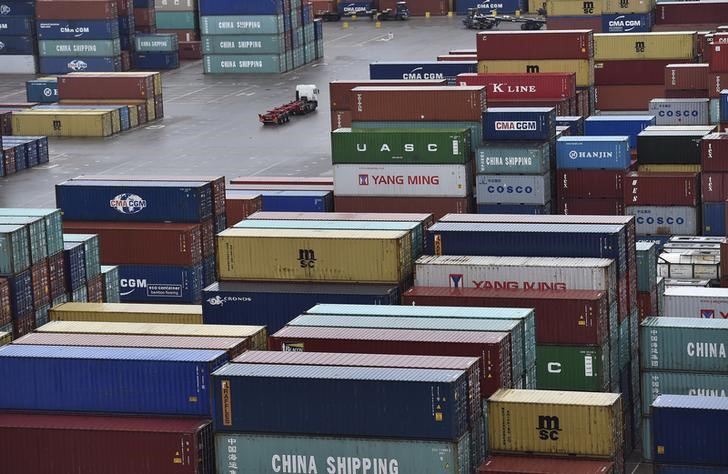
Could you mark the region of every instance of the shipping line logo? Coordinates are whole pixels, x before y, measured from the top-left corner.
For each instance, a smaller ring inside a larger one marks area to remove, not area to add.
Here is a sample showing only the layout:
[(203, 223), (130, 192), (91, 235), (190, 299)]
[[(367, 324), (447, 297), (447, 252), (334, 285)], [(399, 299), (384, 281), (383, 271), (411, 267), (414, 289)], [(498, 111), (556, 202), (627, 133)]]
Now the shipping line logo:
[(605, 151), (598, 151), (594, 152), (584, 151), (571, 150), (568, 155), (570, 159), (574, 160), (580, 158), (588, 158), (609, 159), (613, 158), (615, 152)]
[(491, 83), (491, 92), (496, 93), (536, 93), (538, 88), (534, 85), (510, 85), (503, 83)]
[(0, 43), (0, 50), (6, 49), (5, 48), (5, 42), (4, 44), (1, 40)]
[[(566, 284), (562, 282), (532, 282), (526, 281), (522, 282), (514, 281), (499, 281), (481, 280), (479, 281), (473, 280), (471, 287), (477, 289), (491, 290), (510, 289), (508, 290), (520, 289), (534, 291), (563, 291), (568, 289)], [(448, 279), (449, 287), (454, 288), (466, 288), (464, 274), (449, 274)]]
[(223, 306), (227, 302), (251, 302), (253, 298), (247, 297), (235, 297), (233, 296), (225, 297), (217, 296), (207, 299), (207, 303), (213, 306)]
[(282, 351), (287, 352), (304, 352), (304, 343), (302, 342), (291, 342), (289, 343), (282, 343)]
[(559, 418), (555, 416), (548, 416), (538, 415), (538, 424), (537, 428), (540, 440), (550, 440), (557, 441), (559, 438), (559, 432), (561, 431)]
[(593, 15), (595, 6), (593, 1), (584, 1), (582, 5), (582, 9), (584, 14), (587, 15)]
[(714, 309), (700, 309), (700, 317), (703, 319), (716, 319), (716, 312), (718, 317), (724, 319), (728, 319), (728, 312), (718, 311)]
[(301, 268), (314, 268), (316, 260), (315, 254), (314, 250), (310, 249), (298, 249), (298, 260)]
[[(628, 20), (625, 15), (621, 15), (608, 22), (608, 28), (612, 31), (626, 32), (630, 32), (639, 27), (646, 26), (641, 19), (633, 20)], [(674, 70), (673, 73), (674, 76)]]
[(88, 64), (85, 62), (81, 60), (71, 60), (67, 65), (67, 66), (69, 70), (77, 72), (86, 70), (88, 68)]
[(536, 121), (495, 121), (495, 129), (501, 131), (535, 131), (538, 129)]
[(686, 347), (688, 356), (691, 357), (720, 359), (727, 359), (728, 354), (724, 343), (702, 342), (689, 342)]
[(444, 73), (424, 72), (424, 67), (416, 67), (408, 73), (404, 73), (402, 76), (402, 80), (440, 80), (445, 79)]
[(128, 193), (122, 193), (109, 201), (110, 207), (123, 214), (135, 214), (140, 212), (147, 207), (147, 201), (137, 195)]
[(359, 186), (370, 186), (370, 181), (375, 185), (423, 185), (440, 186), (440, 177), (436, 175), (434, 176), (416, 176), (410, 175), (405, 177), (404, 175), (394, 175), (382, 176), (378, 175), (358, 174), (358, 182)]
[(645, 42), (643, 41), (639, 41), (635, 42), (635, 52), (640, 53), (644, 53), (646, 49)]
[(11, 13), (11, 9), (8, 5), (4, 4), (0, 4), (0, 15), (8, 15)]

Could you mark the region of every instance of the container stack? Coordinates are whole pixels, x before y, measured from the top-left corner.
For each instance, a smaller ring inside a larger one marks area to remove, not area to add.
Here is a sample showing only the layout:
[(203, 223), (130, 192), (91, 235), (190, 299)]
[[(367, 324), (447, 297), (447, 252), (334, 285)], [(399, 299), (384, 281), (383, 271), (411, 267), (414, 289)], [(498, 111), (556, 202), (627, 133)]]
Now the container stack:
[[(709, 63), (685, 63), (683, 64), (669, 64), (665, 66), (665, 97), (676, 99), (700, 99), (708, 97), (709, 77)], [(702, 103), (689, 103), (688, 117), (684, 117), (682, 108), (672, 109), (663, 106), (663, 113), (659, 115), (660, 121), (686, 119), (694, 122), (699, 119), (706, 123), (717, 123), (712, 121), (708, 122), (711, 115), (700, 110)], [(694, 111), (703, 112), (695, 115)], [(673, 123), (657, 123), (661, 124), (675, 124)], [(680, 115), (675, 114), (679, 109)], [(688, 122), (682, 122), (681, 124), (688, 124)]]
[(0, 176), (9, 176), (19, 171), (49, 162), (48, 138), (43, 136), (4, 136), (0, 138), (0, 171)]
[(478, 73), (576, 73), (577, 101), (577, 110), (569, 115), (589, 116), (594, 109), (594, 43), (592, 30), (571, 30), (569, 31), (541, 31), (519, 32), (512, 31), (490, 32), (481, 32), (477, 34)]
[(132, 68), (132, 56), (134, 49), (135, 23), (134, 14), (134, 0), (117, 0), (118, 26), (121, 51), (121, 71), (130, 71)]
[(155, 11), (157, 30), (158, 33), (169, 33), (177, 35), (180, 47), (180, 59), (201, 59), (201, 52), (198, 3), (197, 0), (155, 0)]
[(156, 25), (156, 19), (155, 0), (133, 0), (134, 29), (136, 33), (149, 34), (156, 33), (157, 26)]
[(85, 282), (84, 285), (77, 288), (72, 288), (71, 293), (72, 294), (71, 301), (76, 302), (102, 303), (104, 294), (103, 289), (104, 285), (103, 276), (101, 272), (99, 235), (95, 234), (64, 234), (64, 247), (68, 248), (67, 253), (69, 262), (76, 261), (71, 254), (78, 251), (79, 243), (83, 250), (83, 257), (84, 271), (78, 273), (83, 273)]
[(552, 153), (556, 131), (556, 112), (554, 108), (525, 107), (521, 108), (498, 108), (490, 107), (484, 115), (484, 146), (478, 149), (476, 161), (476, 201), (479, 213), (488, 214), (551, 214), (554, 195), (554, 180)]
[(120, 292), (119, 271), (118, 266), (101, 265), (101, 271), (102, 279), (103, 301), (109, 303), (120, 303)]
[[(400, 61), (396, 62), (378, 61), (369, 64), (370, 80), (405, 80), (420, 81), (424, 79), (441, 79), (447, 81), (447, 85), (455, 85), (457, 76), (466, 73), (474, 74), (477, 70), (477, 61)], [(483, 84), (467, 84), (470, 85), (485, 85)]]
[[(40, 72), (44, 74), (62, 74), (81, 71), (121, 71), (121, 46), (119, 38), (117, 1), (113, 0), (96, 0), (92, 1), (70, 0), (40, 0), (35, 3), (39, 35), (38, 47), (40, 58)], [(82, 34), (75, 33), (79, 28)]]
[(728, 198), (728, 159), (728, 133), (712, 133), (702, 138), (701, 143), (702, 188), (703, 214), (703, 235), (726, 236), (726, 211), (725, 202)]
[(544, 2), (548, 17), (547, 25), (549, 29), (591, 29), (596, 33), (603, 33), (650, 32), (654, 21), (654, 0), (617, 1), (613, 0), (603, 0), (585, 3), (581, 1), (569, 0), (549, 0)]
[(0, 74), (35, 74), (37, 70), (37, 44), (35, 22), (35, 2), (7, 2), (0, 13)]
[(314, 34), (316, 49), (316, 59), (322, 59), (324, 56), (324, 49), (323, 26), (323, 21), (319, 19), (314, 19)]
[(283, 184), (238, 184), (236, 180), (231, 180), (232, 184), (228, 185), (226, 189), (226, 199), (233, 201), (233, 206), (229, 213), (229, 222), (233, 224), (242, 220), (257, 210), (284, 212), (333, 212), (333, 184), (304, 184), (300, 183)]
[(179, 67), (180, 56), (178, 39), (176, 34), (144, 34), (138, 33), (135, 38), (135, 50), (133, 58), (133, 63), (136, 69), (145, 69), (162, 70), (175, 69)]
[(641, 321), (648, 317), (658, 316), (663, 308), (659, 308), (659, 300), (658, 295), (661, 290), (658, 286), (657, 277), (657, 247), (654, 243), (646, 242), (636, 242), (636, 249), (637, 261), (638, 293), (639, 319)]

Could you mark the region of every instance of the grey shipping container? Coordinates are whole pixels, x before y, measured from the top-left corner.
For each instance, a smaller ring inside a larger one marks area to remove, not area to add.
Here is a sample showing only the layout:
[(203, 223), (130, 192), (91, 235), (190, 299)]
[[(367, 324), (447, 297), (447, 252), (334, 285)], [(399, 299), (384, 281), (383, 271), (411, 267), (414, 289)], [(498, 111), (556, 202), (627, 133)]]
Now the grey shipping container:
[(656, 120), (656, 125), (706, 125), (710, 123), (709, 99), (705, 98), (655, 98), (650, 101), (649, 106), (649, 110), (650, 114), (655, 116)]
[(695, 235), (699, 233), (699, 227), (698, 223), (699, 207), (671, 206), (630, 206), (625, 208), (626, 215), (634, 215), (636, 219), (636, 233), (641, 236), (648, 235)]
[(478, 148), (476, 156), (476, 173), (481, 174), (543, 174), (549, 170), (551, 161), (550, 148), (549, 142), (490, 142)]
[(478, 204), (531, 204), (542, 205), (551, 201), (551, 173), (540, 175), (477, 175), (476, 180), (476, 195)]

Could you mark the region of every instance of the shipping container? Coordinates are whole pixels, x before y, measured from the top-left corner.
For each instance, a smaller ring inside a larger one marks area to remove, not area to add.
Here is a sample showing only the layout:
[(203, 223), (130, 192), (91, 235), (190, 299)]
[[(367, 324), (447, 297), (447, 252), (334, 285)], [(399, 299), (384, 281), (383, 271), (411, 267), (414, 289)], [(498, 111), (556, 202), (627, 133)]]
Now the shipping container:
[(726, 397), (728, 393), (728, 376), (710, 373), (651, 370), (644, 370), (641, 375), (643, 388), (642, 413), (646, 416), (650, 416), (652, 403), (662, 394), (708, 397)]
[(700, 142), (703, 137), (712, 133), (714, 127), (710, 126), (700, 127), (672, 127), (668, 130), (660, 130), (653, 126), (646, 129), (637, 136), (639, 160), (640, 164), (701, 164)]
[[(35, 264), (44, 260), (47, 256), (47, 248), (46, 244), (47, 238), (45, 223), (44, 219), (40, 217), (20, 217), (0, 216), (0, 225), (6, 226), (9, 225), (14, 226), (16, 225), (27, 226), (27, 230), (19, 232), (27, 234), (28, 240), (27, 246), (30, 252), (30, 263)], [(15, 236), (11, 233), (6, 240), (6, 244), (14, 245), (16, 246), (11, 252), (12, 256), (15, 252), (19, 252), (19, 256), (23, 254), (22, 246), (19, 242), (15, 242)], [(4, 244), (1, 252), (6, 252)]]
[(699, 215), (697, 207), (675, 206), (630, 206), (625, 208), (625, 213), (636, 217), (636, 221), (637, 235), (697, 235), (699, 232)]
[(610, 386), (610, 372), (609, 347), (606, 343), (601, 346), (536, 345), (537, 368), (536, 385), (539, 390), (563, 390), (607, 392)]
[(121, 48), (119, 38), (112, 40), (80, 40), (76, 39), (70, 40), (42, 40), (38, 41), (38, 52), (40, 56), (47, 57), (77, 57), (81, 58), (86, 57), (112, 57), (120, 54)]
[(387, 87), (356, 87), (351, 92), (351, 100), (357, 105), (352, 110), (352, 121), (480, 121), (485, 108), (485, 88), (481, 86), (465, 86), (454, 88), (445, 86), (431, 87), (404, 87), (391, 86)]
[(637, 115), (599, 115), (587, 117), (584, 121), (584, 134), (588, 136), (623, 136), (625, 135), (629, 137), (630, 149), (637, 149), (637, 135), (648, 126), (655, 125), (655, 117), (650, 115), (643, 116)]
[(485, 86), (488, 100), (499, 99), (508, 99), (512, 100), (523, 99), (543, 99), (570, 98), (576, 96), (576, 78), (575, 73), (507, 74), (508, 73), (494, 74), (463, 73), (456, 77), (456, 85)]
[(699, 185), (699, 173), (643, 173), (633, 172), (626, 175), (626, 184), (624, 192), (625, 203), (629, 206), (696, 206), (700, 202)]
[(69, 57), (39, 57), (39, 68), (41, 73), (46, 74), (62, 74), (73, 73), (90, 69), (96, 71), (113, 72), (117, 72), (121, 71), (121, 61), (120, 56), (102, 57), (92, 57), (86, 56), (84, 57), (73, 56)]
[(483, 464), (477, 470), (477, 474), (603, 474), (611, 474), (615, 472), (613, 463), (605, 460), (588, 460), (553, 457), (496, 455), (489, 456)]
[(154, 85), (152, 76), (129, 76), (105, 75), (101, 76), (89, 75), (72, 75), (60, 77), (58, 82), (59, 94), (64, 100), (69, 99), (147, 99), (154, 96)]
[(2, 23), (0, 23), (0, 33), (4, 36), (25, 36), (32, 35), (34, 31), (34, 23), (32, 17), (24, 16), (14, 16), (16, 15), (7, 16), (3, 15)]
[(593, 199), (585, 198), (560, 198), (556, 201), (556, 212), (565, 215), (581, 215), (585, 216), (592, 215), (624, 215), (624, 204), (623, 199), (605, 198), (597, 198)]
[(38, 40), (65, 40), (73, 39), (96, 40), (119, 38), (119, 22), (115, 20), (58, 20), (54, 21), (39, 21), (36, 23)]
[[(171, 472), (195, 474), (210, 474), (214, 472), (213, 434), (210, 421), (198, 418), (169, 418), (17, 413), (5, 413), (0, 416), (0, 443), (21, 455), (5, 456), (0, 463), (3, 472), (105, 472), (111, 474), (130, 472), (149, 474), (161, 472)], [(113, 457), (113, 465), (108, 464)]]
[[(542, 59), (518, 59), (480, 60), (478, 63), (478, 73), (526, 73), (530, 74), (543, 73), (576, 73), (576, 87), (589, 87), (594, 85), (594, 64), (593, 59)], [(528, 55), (533, 55), (532, 51), (533, 41), (529, 39), (529, 46), (523, 51), (529, 51)], [(512, 51), (509, 47), (502, 51)]]
[(656, 117), (656, 125), (707, 125), (709, 122), (709, 99), (705, 98), (691, 99), (669, 99), (655, 98), (650, 101), (649, 113)]
[(707, 280), (720, 278), (720, 259), (718, 253), (714, 252), (697, 250), (683, 250), (678, 253), (674, 252), (661, 254), (658, 258), (658, 274), (667, 278), (682, 279), (705, 279)]
[(703, 137), (701, 141), (701, 162), (703, 171), (718, 172), (728, 172), (728, 134), (712, 133)]
[(650, 292), (656, 286), (657, 280), (656, 268), (657, 256), (657, 247), (654, 243), (646, 242), (636, 242), (636, 260), (637, 282), (637, 289), (641, 292)]
[[(645, 33), (651, 31), (654, 21), (653, 13), (650, 11), (653, 6), (651, 1), (639, 1), (643, 6), (649, 8), (645, 12), (637, 13), (603, 13), (601, 17), (601, 33)], [(610, 2), (616, 6), (620, 6), (626, 2)]]
[[(261, 196), (261, 202), (262, 210), (267, 211), (294, 212), (327, 212), (333, 210), (333, 193), (329, 191), (285, 190), (236, 189), (228, 189), (226, 192), (226, 199), (234, 200), (239, 196), (249, 197), (251, 193), (256, 194)], [(244, 187), (248, 185), (240, 185)]]
[(120, 299), (122, 303), (151, 303), (200, 304), (201, 291), (204, 286), (203, 277), (203, 266), (201, 262), (193, 266), (151, 265), (119, 265)]
[(427, 80), (402, 80), (363, 80), (359, 81), (347, 80), (337, 80), (329, 82), (329, 92), (331, 109), (339, 111), (348, 111), (354, 108), (355, 103), (351, 101), (352, 95), (350, 90), (360, 86), (373, 86), (377, 87), (386, 86), (441, 86), (446, 85), (446, 81), (433, 79)]
[(728, 15), (725, 10), (727, 2), (723, 0), (708, 0), (695, 5), (687, 4), (677, 1), (660, 2), (656, 7), (656, 24), (688, 24), (704, 23), (711, 24), (715, 22), (717, 24), (724, 24), (728, 19)]
[(240, 1), (227, 2), (223, 4), (214, 0), (199, 0), (198, 4), (201, 15), (210, 15), (214, 16), (227, 15), (275, 15), (283, 12), (283, 6), (284, 2), (280, 0)]
[(715, 203), (711, 202), (704, 202), (702, 206), (702, 231), (703, 235), (716, 236), (722, 236), (726, 235), (726, 207), (725, 202), (719, 202)]
[(29, 110), (21, 112), (13, 112), (13, 129), (14, 133), (25, 135), (34, 135), (80, 137), (104, 137), (112, 135), (112, 113), (108, 111), (74, 111), (42, 110)]
[(269, 212), (261, 211), (251, 215), (248, 219), (273, 220), (336, 221), (370, 221), (377, 222), (381, 221), (402, 222), (419, 222), (424, 231), (435, 222), (432, 214), (422, 213), (388, 213), (384, 212), (380, 213), (355, 213), (335, 212), (331, 213), (301, 212)]
[(665, 59), (693, 59), (696, 55), (696, 32), (662, 32), (644, 33), (594, 34), (594, 57), (595, 61), (616, 60), (627, 60), (646, 59), (650, 60)]
[(463, 198), (413, 197), (381, 197), (359, 196), (336, 196), (334, 200), (336, 209), (340, 212), (347, 213), (368, 213), (377, 212), (386, 213), (390, 212), (409, 213), (417, 213), (426, 212), (434, 215), (437, 220), (448, 213), (464, 213), (471, 212), (473, 203), (471, 197)]
[(654, 97), (664, 95), (664, 85), (600, 85), (595, 87), (595, 104), (596, 110), (607, 111), (642, 111), (649, 109), (649, 103)]
[[(3, 55), (1, 59), (4, 73), (11, 74), (36, 74), (38, 71), (37, 57), (32, 55)], [(10, 114), (8, 111), (8, 117)]]
[(276, 54), (260, 54), (252, 55), (240, 54), (236, 55), (228, 54), (220, 54), (216, 55), (204, 55), (203, 60), (204, 73), (209, 74), (230, 73), (234, 74), (245, 73), (262, 73), (275, 74), (282, 73), (288, 70), (285, 61), (285, 56)]
[(564, 169), (616, 169), (623, 170), (629, 168), (631, 161), (629, 150), (629, 136), (586, 136), (584, 137), (560, 137), (556, 143), (556, 162), (557, 168)]
[[(78, 3), (71, 0), (37, 0), (35, 6), (35, 15), (38, 20), (62, 20), (67, 18), (72, 15), (74, 20), (113, 20), (117, 18), (117, 3), (112, 0), (88, 0), (83, 2), (83, 8), (79, 8)], [(32, 10), (29, 14), (33, 14)]]
[(472, 183), (472, 166), (469, 162), (467, 165), (432, 165), (428, 164), (415, 167), (407, 165), (389, 164), (376, 165), (356, 164), (340, 164), (334, 165), (334, 172), (335, 180), (334, 191), (335, 195), (366, 196), (421, 196), (444, 197), (465, 197), (470, 194)]
[(257, 15), (228, 15), (221, 15), (210, 16), (200, 15), (200, 28), (202, 35), (239, 35), (262, 34), (277, 34), (285, 32), (284, 21), (284, 15), (279, 14)]
[(476, 175), (476, 204), (529, 204), (544, 205), (550, 202), (552, 194), (551, 183), (551, 174), (547, 173), (540, 175)]
[(708, 64), (700, 63), (702, 64), (670, 64), (665, 67), (665, 85), (667, 90), (706, 90), (708, 82)]
[(580, 200), (584, 198), (611, 199), (617, 199), (619, 203), (623, 203), (625, 174), (627, 173), (622, 169), (612, 170), (590, 170), (568, 169), (560, 169), (557, 173), (556, 183), (557, 187), (556, 190), (560, 199), (574, 198)]
[[(588, 59), (594, 56), (594, 43), (592, 31), (586, 30), (570, 30), (568, 31), (540, 31), (518, 32), (513, 31), (481, 32), (477, 34), (477, 54), (478, 60), (503, 60), (526, 59)], [(558, 16), (556, 12), (549, 12), (550, 15)]]
[[(386, 128), (393, 129), (440, 129), (444, 126), (442, 122), (415, 122), (411, 121), (407, 122), (401, 121), (364, 121), (352, 122), (350, 121), (346, 126), (338, 125), (333, 129), (340, 128), (346, 128), (350, 126), (355, 130), (366, 129), (381, 129)], [(457, 128), (470, 128), (470, 133), (471, 150), (475, 152), (482, 143), (482, 130), (481, 118), (476, 122), (448, 122), (446, 127)], [(332, 111), (332, 120), (335, 114), (340, 114), (336, 111)], [(345, 113), (350, 114), (350, 112)]]
[[(640, 336), (643, 340), (650, 341), (649, 345), (641, 345), (641, 359), (646, 362), (643, 366), (643, 370), (674, 370), (681, 371), (726, 373), (725, 358), (725, 345), (727, 322), (723, 319), (709, 319), (661, 316), (657, 318), (648, 318), (641, 323)], [(680, 287), (668, 287), (666, 291), (677, 289)], [(702, 290), (702, 288), (686, 288), (692, 290)]]
[(525, 107), (521, 108), (501, 107), (492, 107), (484, 114), (483, 123), (483, 138), (488, 141), (493, 140), (534, 140), (547, 141), (553, 138), (556, 132), (555, 127), (556, 111), (552, 108)]
[(525, 142), (489, 142), (479, 147), (475, 156), (476, 173), (481, 174), (543, 174), (550, 169), (550, 144), (546, 142), (542, 143), (533, 141)]
[(448, 84), (453, 85), (456, 83), (456, 76), (465, 73), (475, 73), (477, 69), (477, 61), (418, 61), (388, 62), (378, 61), (369, 64), (369, 76), (371, 80), (445, 80)]
[(728, 289), (720, 288), (697, 288), (671, 287), (665, 289), (665, 306), (663, 316), (674, 317), (712, 319), (726, 319), (728, 316)]
[(194, 305), (177, 305), (106, 303), (67, 303), (62, 305), (53, 307), (50, 312), (51, 321), (84, 321), (117, 322), (162, 323), (202, 324), (202, 307)]

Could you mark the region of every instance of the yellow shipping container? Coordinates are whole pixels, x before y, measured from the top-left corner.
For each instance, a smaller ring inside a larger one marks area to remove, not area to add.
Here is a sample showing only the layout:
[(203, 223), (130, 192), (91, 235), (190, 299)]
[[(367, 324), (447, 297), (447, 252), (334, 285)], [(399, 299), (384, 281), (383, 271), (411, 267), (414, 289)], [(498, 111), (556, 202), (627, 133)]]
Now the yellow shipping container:
[(113, 334), (175, 336), (204, 337), (221, 337), (250, 338), (251, 346), (263, 350), (267, 350), (267, 333), (264, 326), (236, 325), (190, 324), (142, 323), (76, 321), (52, 321), (36, 329), (39, 332), (94, 334)]
[(576, 73), (576, 82), (578, 87), (588, 87), (594, 85), (594, 64), (593, 60), (546, 60), (535, 59), (531, 60), (490, 60), (478, 62), (478, 73), (560, 73), (565, 72)]
[(227, 229), (217, 235), (218, 251), (218, 275), (221, 280), (282, 280), (339, 282), (398, 283), (409, 277), (412, 269), (410, 238), (408, 232), (398, 231), (355, 231), (333, 230), (277, 229), (241, 229)]
[(488, 399), (488, 436), (490, 450), (496, 452), (524, 452), (549, 454), (612, 457), (622, 449), (622, 407), (620, 394), (564, 391), (501, 389)]
[(607, 14), (632, 13), (649, 13), (655, 8), (655, 0), (602, 0), (602, 13)]
[(697, 54), (697, 35), (695, 31), (689, 32), (680, 32), (617, 33), (594, 34), (595, 61), (610, 60), (628, 60), (647, 59), (651, 60), (666, 59), (694, 59)]
[(702, 172), (701, 164), (646, 164), (644, 165), (638, 165), (638, 171), (643, 172), (657, 172), (659, 173), (666, 172), (689, 173)]
[(563, 16), (597, 16), (602, 14), (602, 0), (548, 0), (546, 8), (547, 12), (550, 17)]
[(75, 111), (71, 113), (61, 112), (54, 110), (26, 110), (12, 113), (13, 132), (17, 135), (35, 136), (39, 135), (63, 137), (104, 137), (112, 135), (112, 116), (111, 112)]
[(98, 108), (90, 109), (40, 109), (32, 108), (28, 111), (35, 112), (43, 112), (47, 110), (52, 110), (52, 112), (73, 115), (79, 112), (107, 112), (111, 114), (112, 133), (116, 134), (121, 132), (121, 113), (119, 109), (110, 108), (106, 108), (100, 105)]
[(9, 332), (0, 332), (0, 346), (6, 345), (12, 342), (12, 334)]
[(202, 305), (166, 304), (168, 305), (154, 304), (116, 303), (66, 303), (49, 309), (49, 319), (53, 321), (85, 321), (118, 322), (164, 323), (202, 324)]
[(139, 119), (140, 115), (140, 111), (144, 114), (146, 113), (147, 103), (143, 100), (125, 100), (113, 99), (107, 100), (76, 99), (72, 100), (61, 100), (58, 105), (125, 105), (129, 108), (130, 114), (130, 125), (132, 129), (140, 125)]

